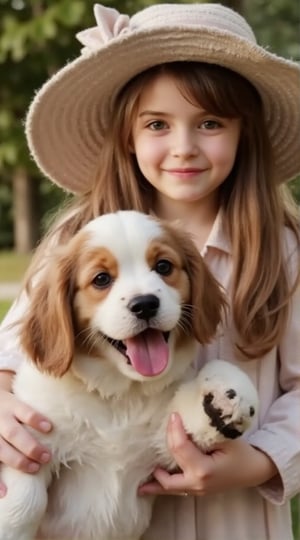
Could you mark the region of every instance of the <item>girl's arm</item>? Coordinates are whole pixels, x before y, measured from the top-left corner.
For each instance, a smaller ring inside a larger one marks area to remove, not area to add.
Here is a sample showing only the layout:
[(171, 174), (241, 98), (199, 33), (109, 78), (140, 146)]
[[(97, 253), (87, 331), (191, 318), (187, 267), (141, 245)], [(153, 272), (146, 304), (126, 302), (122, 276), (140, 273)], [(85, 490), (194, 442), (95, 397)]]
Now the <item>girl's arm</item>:
[(278, 471), (273, 461), (263, 452), (255, 448), (242, 438), (233, 441), (229, 440), (215, 447), (214, 451), (208, 454), (201, 452), (186, 434), (179, 414), (172, 414), (167, 429), (167, 439), (169, 448), (176, 462), (181, 470), (173, 474), (159, 468), (153, 472), (155, 481), (147, 483), (139, 488), (139, 495), (149, 494), (180, 495), (184, 493), (192, 495), (203, 495), (219, 493), (234, 488), (244, 488), (257, 486), (268, 481), (277, 475)]
[(249, 436), (249, 443), (269, 455), (277, 467), (279, 474), (272, 480), (259, 488), (262, 495), (274, 503), (281, 504), (294, 495), (300, 492), (300, 362), (299, 358), (300, 344), (300, 287), (293, 298), (291, 313), (288, 329), (280, 345), (278, 353), (280, 363), (279, 372), (279, 384), (283, 394), (275, 400), (266, 414), (263, 424), (259, 430)]
[[(33, 473), (39, 469), (41, 463), (49, 462), (50, 456), (49, 450), (42, 445), (24, 428), (23, 424), (42, 432), (47, 432), (51, 430), (51, 425), (48, 419), (17, 399), (12, 392), (12, 382), (14, 374), (20, 364), (24, 359), (24, 355), (19, 347), (18, 338), (18, 328), (15, 322), (21, 318), (27, 306), (28, 299), (24, 293), (21, 298), (14, 304), (2, 324), (0, 330), (0, 445), (0, 461), (12, 467), (26, 472)], [(5, 495), (6, 489), (0, 479), (0, 496)]]
[[(259, 487), (261, 494), (275, 504), (281, 504), (296, 494), (300, 492), (300, 363), (299, 359), (300, 343), (300, 285), (298, 281), (298, 288), (291, 299), (288, 325), (285, 333), (278, 348), (279, 378), (273, 383), (278, 385), (282, 395), (276, 399), (266, 413), (263, 424), (259, 430), (249, 436), (248, 440), (250, 444), (268, 455), (276, 465), (279, 474), (270, 481)], [(284, 241), (285, 257), (290, 283), (294, 284), (299, 274), (300, 252), (300, 246), (296, 243), (294, 235), (291, 231), (285, 229)], [(272, 381), (266, 381), (269, 389)]]

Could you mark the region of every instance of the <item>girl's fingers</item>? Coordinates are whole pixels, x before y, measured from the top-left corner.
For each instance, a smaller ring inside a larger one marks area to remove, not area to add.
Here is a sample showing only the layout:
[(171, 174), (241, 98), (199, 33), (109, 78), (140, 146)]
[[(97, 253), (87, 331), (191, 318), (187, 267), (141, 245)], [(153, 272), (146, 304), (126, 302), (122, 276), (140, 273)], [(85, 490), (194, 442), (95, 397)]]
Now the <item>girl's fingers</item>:
[(19, 422), (23, 423), (33, 428), (38, 431), (47, 433), (53, 428), (49, 420), (26, 404), (18, 402), (15, 409), (15, 416)]
[(0, 399), (2, 405), (1, 409), (0, 422), (1, 429), (0, 438), (0, 461), (20, 470), (28, 472), (34, 472), (37, 468), (37, 463), (47, 463), (50, 459), (50, 452), (45, 446), (36, 440), (34, 436), (25, 427), (29, 426), (35, 430), (46, 433), (53, 429), (49, 420), (29, 406), (16, 399), (14, 395), (7, 392), (2, 393)]
[(39, 463), (29, 460), (25, 455), (14, 448), (12, 446), (2, 439), (0, 441), (0, 461), (11, 467), (22, 471), (28, 473), (33, 473), (38, 471), (40, 467)]
[(138, 488), (138, 494), (141, 495), (154, 495), (165, 494), (165, 491), (160, 484), (156, 481), (152, 481), (145, 484), (144, 484)]
[(170, 473), (159, 467), (152, 473), (156, 481), (147, 483), (140, 487), (139, 494), (168, 494), (181, 495), (186, 493), (197, 494), (202, 494), (203, 487), (198, 479), (208, 466), (207, 462), (210, 458), (201, 452), (196, 446), (188, 437), (185, 431), (181, 418), (177, 413), (173, 413), (170, 418), (167, 428), (167, 441), (169, 449), (182, 472), (176, 473)]
[(0, 421), (1, 426), (7, 424), (7, 419), (13, 417), (19, 422), (27, 425), (38, 431), (48, 433), (52, 428), (51, 422), (44, 416), (28, 405), (18, 400), (14, 395), (9, 392), (5, 391), (0, 391), (1, 412)]
[(3, 425), (2, 434), (2, 439), (0, 439), (0, 461), (1, 461), (15, 468), (28, 471), (28, 467), (31, 460), (41, 463), (47, 463), (51, 458), (49, 450), (37, 441), (20, 423), (15, 420), (11, 420), (8, 425)]
[(189, 494), (184, 490), (173, 490), (175, 491), (170, 490), (166, 490), (162, 487), (160, 483), (154, 481), (145, 484), (138, 489), (138, 494), (142, 496), (145, 495), (175, 495), (180, 496)]
[(190, 490), (192, 486), (188, 482), (186, 477), (182, 473), (174, 474), (169, 474), (166, 470), (158, 468), (154, 471), (153, 475), (158, 482), (163, 488), (163, 489), (169, 493), (176, 493), (180, 494), (186, 490)]
[[(167, 428), (167, 440), (169, 449), (173, 456), (177, 464), (183, 472), (199, 470), (198, 469), (207, 458), (193, 442), (188, 437), (186, 433), (180, 416), (176, 413), (172, 413)], [(175, 477), (177, 475), (171, 475)]]

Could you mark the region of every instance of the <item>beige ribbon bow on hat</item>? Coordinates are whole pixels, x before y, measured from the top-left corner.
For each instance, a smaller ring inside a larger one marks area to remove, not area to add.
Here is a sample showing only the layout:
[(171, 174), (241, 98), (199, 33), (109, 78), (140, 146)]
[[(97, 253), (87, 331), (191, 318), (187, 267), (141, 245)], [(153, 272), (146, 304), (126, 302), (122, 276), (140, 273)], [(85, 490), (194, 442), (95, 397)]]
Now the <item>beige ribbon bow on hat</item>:
[(101, 48), (109, 41), (113, 38), (116, 37), (122, 33), (129, 31), (129, 23), (130, 19), (128, 15), (120, 14), (116, 9), (103, 6), (97, 3), (94, 7), (94, 14), (96, 19), (97, 25), (96, 27), (89, 28), (76, 34), (76, 38), (85, 46), (81, 51), (82, 55), (90, 52), (95, 51)]

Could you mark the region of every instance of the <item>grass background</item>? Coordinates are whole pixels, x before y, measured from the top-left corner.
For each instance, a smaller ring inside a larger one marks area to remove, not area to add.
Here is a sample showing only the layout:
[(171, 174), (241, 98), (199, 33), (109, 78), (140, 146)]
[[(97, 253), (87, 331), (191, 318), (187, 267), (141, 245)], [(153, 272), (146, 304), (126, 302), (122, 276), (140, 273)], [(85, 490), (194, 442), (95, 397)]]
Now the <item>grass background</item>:
[(5, 282), (18, 282), (22, 279), (26, 269), (29, 264), (31, 256), (28, 254), (19, 254), (12, 252), (0, 251), (0, 281)]
[(11, 304), (11, 301), (5, 300), (0, 300), (0, 321), (1, 321), (8, 310)]
[[(31, 258), (30, 254), (19, 254), (12, 252), (4, 251), (0, 251), (0, 282), (15, 282), (17, 283), (22, 281), (23, 277), (28, 266)], [(8, 310), (11, 304), (11, 300), (4, 300), (0, 299), (0, 321), (2, 320), (5, 314)]]
[[(0, 251), (0, 282), (20, 282), (22, 279), (30, 261), (30, 255), (22, 255), (4, 251)], [(300, 540), (300, 497), (298, 496), (293, 499), (291, 504), (292, 510), (294, 540)], [(11, 305), (11, 300), (0, 300), (0, 322)]]

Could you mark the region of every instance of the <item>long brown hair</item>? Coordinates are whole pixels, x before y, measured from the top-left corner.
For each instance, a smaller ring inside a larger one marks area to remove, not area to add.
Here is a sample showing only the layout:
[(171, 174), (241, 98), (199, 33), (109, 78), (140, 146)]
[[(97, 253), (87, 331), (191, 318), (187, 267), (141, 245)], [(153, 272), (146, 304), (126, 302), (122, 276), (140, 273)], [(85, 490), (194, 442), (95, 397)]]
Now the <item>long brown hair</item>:
[(135, 157), (130, 151), (131, 132), (141, 93), (148, 83), (162, 73), (172, 76), (185, 97), (192, 102), (200, 105), (209, 112), (227, 118), (240, 118), (242, 128), (235, 166), (219, 190), (224, 225), (231, 243), (233, 267), (231, 287), (232, 291), (231, 305), (233, 319), (238, 336), (236, 345), (245, 357), (251, 358), (264, 355), (280, 341), (286, 326), (288, 316), (289, 300), (299, 278), (291, 284), (287, 274), (282, 238), (283, 226), (287, 227), (294, 233), (298, 248), (300, 243), (299, 224), (294, 204), (287, 198), (287, 188), (280, 186), (273, 165), (273, 157), (264, 117), (263, 106), (258, 92), (248, 81), (238, 74), (220, 66), (193, 62), (178, 62), (157, 66), (138, 75), (123, 88), (116, 99), (110, 125), (106, 129), (103, 145), (99, 152), (99, 166), (90, 191), (82, 196), (76, 197), (71, 205), (52, 227), (42, 243), (30, 268), (29, 279), (35, 274), (37, 265), (41, 265), (49, 242), (64, 243), (82, 226), (91, 219), (104, 213), (125, 209), (136, 209), (147, 213), (153, 210), (155, 191), (139, 171)]

